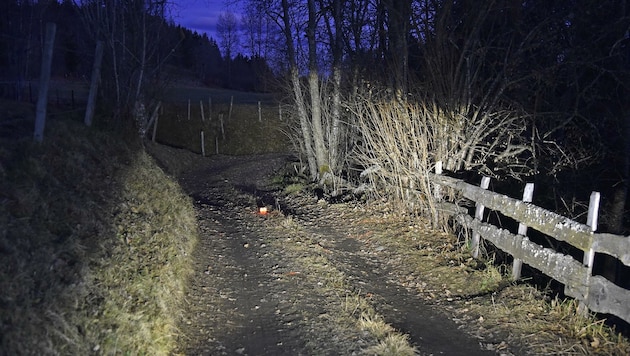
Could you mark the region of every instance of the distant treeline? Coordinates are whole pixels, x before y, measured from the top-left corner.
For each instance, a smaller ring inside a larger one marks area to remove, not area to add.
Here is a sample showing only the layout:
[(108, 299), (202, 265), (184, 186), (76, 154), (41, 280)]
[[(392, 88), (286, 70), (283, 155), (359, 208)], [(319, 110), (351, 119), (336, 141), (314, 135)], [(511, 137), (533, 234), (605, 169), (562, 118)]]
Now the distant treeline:
[[(53, 78), (66, 78), (70, 80), (89, 80), (93, 59), (96, 39), (103, 38), (107, 44), (107, 34), (100, 34), (94, 30), (100, 14), (95, 14), (93, 20), (87, 16), (91, 13), (86, 10), (90, 3), (84, 2), (86, 8), (79, 8), (73, 0), (26, 1), (16, 0), (3, 0), (0, 4), (0, 82), (18, 82), (38, 78), (40, 67), (40, 60), (43, 46), (45, 23), (54, 22), (57, 26), (52, 72)], [(265, 59), (245, 56), (240, 54), (233, 58), (224, 58), (216, 41), (205, 34), (200, 34), (176, 24), (161, 13), (151, 13), (153, 24), (148, 30), (147, 37), (154, 41), (159, 36), (158, 46), (152, 58), (161, 70), (152, 74), (165, 81), (191, 79), (206, 85), (249, 91), (263, 91), (267, 89), (263, 84), (271, 73)], [(130, 61), (135, 60), (133, 53), (127, 53)], [(128, 42), (137, 41), (137, 38), (128, 38)], [(118, 55), (125, 56), (125, 52)]]

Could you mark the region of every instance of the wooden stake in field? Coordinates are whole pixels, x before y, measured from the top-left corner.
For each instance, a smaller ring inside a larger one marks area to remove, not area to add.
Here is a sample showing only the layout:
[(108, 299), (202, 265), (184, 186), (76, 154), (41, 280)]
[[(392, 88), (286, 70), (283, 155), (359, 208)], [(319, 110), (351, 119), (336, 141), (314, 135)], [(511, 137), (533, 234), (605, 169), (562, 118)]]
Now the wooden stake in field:
[(262, 122), (261, 111), (261, 103), (262, 102), (258, 101), (258, 116), (259, 122)]
[(155, 122), (153, 127), (152, 138), (152, 142), (155, 142), (156, 138), (156, 135), (158, 123), (158, 117), (156, 116)]
[(202, 156), (205, 157), (205, 147), (204, 136), (204, 132), (202, 129), (200, 133), (201, 141), (201, 146)]
[(95, 58), (92, 73), (90, 89), (86, 111), (84, 119), (84, 124), (89, 127), (92, 123), (93, 116), (96, 102), (96, 97), (98, 89), (98, 84), (100, 77), (100, 73), (103, 54), (103, 42), (98, 40), (95, 52)]
[(40, 78), (38, 99), (36, 109), (36, 116), (34, 134), (34, 140), (37, 142), (42, 142), (45, 125), (47, 104), (48, 100), (48, 90), (50, 78), (56, 27), (55, 23), (46, 23), (46, 34), (44, 51), (42, 61)]
[(223, 114), (219, 114), (220, 126), (223, 139), (225, 140), (225, 134), (224, 125)]
[(204, 114), (203, 101), (200, 101), (200, 107), (202, 122), (205, 122)]
[(191, 111), (191, 101), (189, 98), (188, 103), (188, 113), (187, 117), (188, 121), (190, 121)]
[(231, 118), (232, 111), (233, 105), (233, 96), (231, 96), (230, 105), (228, 116), (228, 122)]

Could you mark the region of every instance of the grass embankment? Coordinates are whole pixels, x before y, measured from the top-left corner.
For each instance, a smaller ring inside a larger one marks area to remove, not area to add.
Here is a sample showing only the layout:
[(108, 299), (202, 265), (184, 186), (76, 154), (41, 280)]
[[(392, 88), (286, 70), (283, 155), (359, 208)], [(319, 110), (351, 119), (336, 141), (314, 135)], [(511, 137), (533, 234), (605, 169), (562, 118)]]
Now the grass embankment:
[(178, 185), (164, 174), (138, 144), (128, 144), (120, 136), (91, 129), (71, 120), (54, 119), (47, 123), (45, 141), (41, 144), (33, 144), (31, 137), (17, 138), (13, 135), (0, 138), (0, 297), (0, 351), (6, 355), (83, 354), (129, 354), (166, 355), (173, 349), (185, 282), (191, 271), (189, 253), (196, 241), (196, 225), (193, 207)]

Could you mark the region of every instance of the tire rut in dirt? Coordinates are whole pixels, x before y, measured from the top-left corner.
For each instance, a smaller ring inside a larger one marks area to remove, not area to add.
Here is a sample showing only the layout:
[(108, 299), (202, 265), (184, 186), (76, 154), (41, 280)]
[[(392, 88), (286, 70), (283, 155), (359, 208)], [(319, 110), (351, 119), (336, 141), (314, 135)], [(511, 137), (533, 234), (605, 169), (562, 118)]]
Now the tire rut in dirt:
[[(390, 274), (387, 268), (379, 259), (363, 249), (362, 243), (351, 237), (347, 237), (350, 233), (327, 223), (328, 219), (311, 220), (309, 228), (313, 234), (323, 236), (333, 244), (329, 248), (330, 254), (329, 259), (334, 262), (336, 267), (347, 275), (349, 281), (356, 289), (373, 295), (374, 307), (384, 318), (390, 324), (403, 333), (409, 335), (410, 340), (423, 354), (440, 355), (495, 355), (494, 352), (482, 350), (479, 342), (459, 329), (458, 325), (443, 314), (435, 310), (419, 297), (413, 294), (403, 287), (391, 281)], [(458, 339), (453, 340), (456, 334)]]
[[(298, 355), (305, 345), (294, 321), (301, 317), (286, 298), (283, 287), (273, 277), (274, 262), (265, 257), (265, 245), (259, 232), (251, 227), (257, 223), (254, 211), (246, 212), (245, 207), (234, 203), (233, 198), (225, 195), (226, 186), (197, 195), (196, 205), (199, 213), (200, 241), (195, 258), (197, 269), (190, 296), (191, 306), (192, 317), (185, 330), (187, 345), (183, 353), (191, 355), (218, 355), (222, 354), (263, 355)], [(221, 299), (217, 308), (217, 300), (210, 302), (213, 294)]]

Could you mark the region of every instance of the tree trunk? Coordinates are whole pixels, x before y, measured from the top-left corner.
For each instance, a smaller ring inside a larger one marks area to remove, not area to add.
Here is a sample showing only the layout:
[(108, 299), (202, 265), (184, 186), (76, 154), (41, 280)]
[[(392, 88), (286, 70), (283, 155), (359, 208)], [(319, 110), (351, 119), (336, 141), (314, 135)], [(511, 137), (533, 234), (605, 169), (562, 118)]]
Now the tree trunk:
[(333, 8), (335, 27), (335, 34), (333, 52), (333, 66), (332, 70), (333, 88), (332, 99), (331, 122), (331, 131), (329, 141), (331, 169), (336, 175), (339, 167), (341, 167), (341, 158), (339, 153), (340, 143), (341, 107), (341, 84), (342, 68), (343, 40), (342, 25), (343, 17), (342, 8), (342, 0), (333, 0)]
[(388, 38), (389, 42), (388, 51), (388, 56), (393, 73), (393, 87), (396, 97), (400, 101), (404, 101), (407, 92), (408, 68), (408, 51), (407, 38), (410, 26), (411, 0), (387, 0), (385, 3), (387, 8), (388, 20)]
[(289, 7), (288, 0), (282, 0), (283, 20), (284, 27), (283, 31), (287, 44), (287, 55), (290, 68), (290, 74), (295, 105), (297, 106), (304, 148), (310, 173), (310, 177), (313, 181), (317, 179), (317, 164), (312, 144), (311, 130), (311, 126), (308, 119), (302, 93), (293, 40), (289, 15)]
[(308, 18), (307, 37), (309, 52), (309, 88), (311, 103), (311, 112), (312, 134), (313, 144), (315, 151), (317, 166), (317, 170), (319, 174), (319, 179), (325, 173), (330, 171), (330, 164), (324, 136), (324, 132), (322, 123), (321, 96), (320, 98), (319, 78), (317, 66), (317, 57), (315, 32), (317, 24), (317, 14), (315, 8), (315, 0), (308, 0)]

